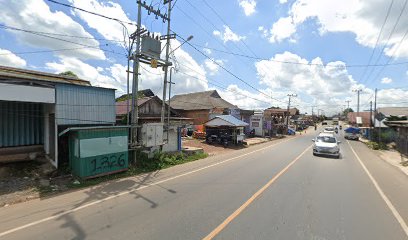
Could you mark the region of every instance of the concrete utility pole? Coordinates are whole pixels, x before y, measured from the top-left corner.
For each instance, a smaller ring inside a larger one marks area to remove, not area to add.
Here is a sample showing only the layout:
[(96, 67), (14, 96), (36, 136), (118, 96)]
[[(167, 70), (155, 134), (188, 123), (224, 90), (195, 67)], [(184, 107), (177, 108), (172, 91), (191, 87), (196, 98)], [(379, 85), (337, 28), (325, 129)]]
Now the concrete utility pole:
[(165, 124), (164, 123), (165, 119), (165, 103), (166, 97), (167, 85), (168, 81), (167, 80), (169, 61), (170, 39), (171, 40), (169, 36), (170, 34), (171, 28), (170, 30), (171, 8), (172, 8), (171, 4), (171, 0), (167, 0), (165, 0), (164, 3), (167, 1), (168, 5), (168, 9), (167, 18), (168, 16), (167, 24), (168, 22), (167, 28), (167, 32), (166, 51), (165, 61), (164, 72), (163, 91), (161, 117), (161, 123)]
[(347, 102), (347, 109), (349, 109), (349, 105), (351, 101), (352, 100), (347, 100), (344, 102)]
[(359, 114), (359, 112), (360, 108), (359, 110), (360, 106), (360, 94), (362, 91), (362, 89), (355, 89), (357, 90), (353, 90), (353, 92), (357, 92), (357, 117)]
[(171, 67), (170, 70), (170, 79), (168, 83), (169, 83), (169, 93), (168, 100), (167, 121), (167, 128), (168, 126), (167, 133), (167, 140), (169, 139), (169, 135), (170, 119), (170, 115), (171, 109), (170, 105), (171, 99), (171, 86), (176, 83), (172, 82), (172, 72), (173, 72), (175, 68), (173, 67)]
[(370, 141), (372, 141), (372, 129), (373, 125), (372, 122), (373, 124), (372, 117), (372, 101), (370, 101)]
[(286, 126), (287, 131), (288, 129), (290, 115), (290, 111), (291, 97), (297, 97), (297, 94), (289, 94), (287, 95), (289, 98), (287, 110), (287, 115)]
[[(134, 37), (136, 37), (136, 50), (133, 56), (133, 75), (132, 96), (131, 125), (131, 130), (132, 148), (133, 148), (137, 145), (138, 115), (138, 87), (139, 69), (139, 65), (140, 63), (138, 55), (140, 54), (140, 44), (141, 22), (141, 4), (138, 0), (138, 8), (137, 25), (137, 29), (135, 34)], [(134, 160), (136, 163), (136, 154), (134, 154)]]

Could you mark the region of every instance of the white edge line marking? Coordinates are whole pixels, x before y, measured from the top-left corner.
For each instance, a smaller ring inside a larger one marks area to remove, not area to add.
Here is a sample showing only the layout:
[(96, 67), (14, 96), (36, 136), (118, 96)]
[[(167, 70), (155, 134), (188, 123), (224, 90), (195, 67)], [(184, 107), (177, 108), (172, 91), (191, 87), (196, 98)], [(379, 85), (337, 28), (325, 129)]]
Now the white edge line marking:
[(181, 174), (168, 178), (152, 183), (142, 186), (138, 187), (138, 188), (126, 191), (89, 203), (63, 212), (55, 215), (20, 226), (0, 233), (0, 237), (4, 236), (23, 229), (40, 224), (47, 221), (55, 219), (68, 214), (73, 213), (85, 208), (104, 202), (118, 197), (124, 195), (147, 188), (153, 186), (169, 181), (201, 171), (231, 161), (251, 154), (257, 152), (273, 147), (292, 140), (298, 137), (294, 137), (268, 146), (263, 148), (258, 149), (232, 158), (227, 159), (223, 161), (219, 162), (200, 168)]
[(379, 193), (382, 198), (385, 202), (388, 207), (391, 211), (405, 233), (408, 238), (408, 227), (406, 223), (402, 217), (388, 198), (382, 190), (377, 182), (366, 167), (362, 161), (353, 148), (348, 140), (347, 141), (347, 142), (351, 149), (354, 154), (358, 160), (364, 170), (369, 177), (376, 189)]

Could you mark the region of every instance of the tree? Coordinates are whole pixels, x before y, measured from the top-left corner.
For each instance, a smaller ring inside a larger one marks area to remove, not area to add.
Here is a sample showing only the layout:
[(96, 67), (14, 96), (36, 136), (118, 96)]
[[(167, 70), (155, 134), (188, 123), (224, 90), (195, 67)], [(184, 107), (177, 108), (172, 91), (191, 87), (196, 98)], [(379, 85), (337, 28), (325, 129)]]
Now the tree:
[(57, 75), (71, 77), (79, 79), (77, 78), (79, 78), (74, 72), (70, 71), (64, 71), (66, 72), (62, 72)]
[(347, 116), (349, 112), (354, 112), (354, 110), (350, 108), (346, 108), (343, 112), (344, 115)]

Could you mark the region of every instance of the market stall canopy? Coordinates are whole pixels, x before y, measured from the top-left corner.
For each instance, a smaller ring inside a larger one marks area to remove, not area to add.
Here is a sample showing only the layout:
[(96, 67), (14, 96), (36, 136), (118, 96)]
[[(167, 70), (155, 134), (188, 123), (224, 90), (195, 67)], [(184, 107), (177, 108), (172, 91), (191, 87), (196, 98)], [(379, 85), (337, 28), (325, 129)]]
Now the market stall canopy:
[(210, 120), (206, 123), (205, 124), (206, 127), (219, 127), (223, 126), (238, 127), (244, 127), (249, 125), (249, 124), (238, 119), (231, 115), (219, 115), (221, 116), (216, 116), (216, 117)]

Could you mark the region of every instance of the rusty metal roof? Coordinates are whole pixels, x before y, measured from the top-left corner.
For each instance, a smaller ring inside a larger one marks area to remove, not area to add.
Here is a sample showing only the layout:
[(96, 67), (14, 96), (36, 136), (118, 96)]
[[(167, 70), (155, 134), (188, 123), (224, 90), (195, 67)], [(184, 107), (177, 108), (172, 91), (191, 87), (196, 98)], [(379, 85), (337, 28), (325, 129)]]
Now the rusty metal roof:
[(0, 66), (0, 80), (30, 80), (47, 82), (54, 83), (62, 83), (78, 85), (87, 86), (91, 86), (90, 82), (85, 80), (67, 76), (63, 76), (56, 74), (44, 72), (30, 70), (10, 67), (4, 66)]

